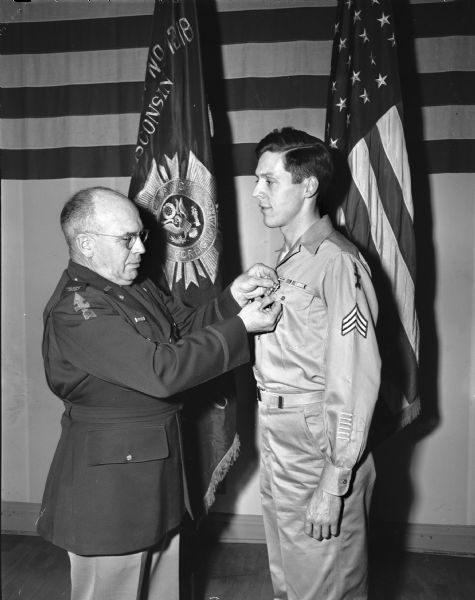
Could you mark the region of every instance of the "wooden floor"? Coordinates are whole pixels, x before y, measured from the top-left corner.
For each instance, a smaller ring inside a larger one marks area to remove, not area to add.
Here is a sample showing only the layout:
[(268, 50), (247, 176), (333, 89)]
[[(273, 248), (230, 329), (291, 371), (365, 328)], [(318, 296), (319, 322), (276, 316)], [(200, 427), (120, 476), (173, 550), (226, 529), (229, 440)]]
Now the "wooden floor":
[[(475, 558), (445, 556), (410, 553), (398, 553), (377, 549), (371, 559), (371, 600), (475, 600)], [(195, 595), (188, 592), (182, 600), (272, 600), (272, 593), (265, 544), (217, 544), (209, 541), (200, 543), (200, 551), (195, 558)], [(2, 566), (2, 600), (67, 600), (69, 596), (68, 558), (66, 553), (37, 537), (30, 536), (2, 535), (1, 544)]]

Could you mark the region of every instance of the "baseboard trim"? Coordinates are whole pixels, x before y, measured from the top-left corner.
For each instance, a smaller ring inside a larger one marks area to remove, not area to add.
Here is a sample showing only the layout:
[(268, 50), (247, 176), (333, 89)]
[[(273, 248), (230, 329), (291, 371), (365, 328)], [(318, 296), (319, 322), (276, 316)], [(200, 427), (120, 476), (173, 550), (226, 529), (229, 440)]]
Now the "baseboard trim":
[[(398, 540), (398, 547), (404, 547), (407, 551), (414, 552), (468, 556), (475, 556), (475, 526), (419, 524), (412, 524), (378, 523), (375, 528), (377, 537), (381, 536), (389, 542)], [(206, 531), (225, 543), (265, 543), (265, 536), (263, 523), (261, 515), (237, 515), (222, 513), (210, 513), (203, 526)], [(1, 508), (2, 533), (26, 535), (36, 535), (35, 523), (40, 509), (39, 503), (8, 502), (4, 501)]]
[(1, 532), (19, 535), (36, 535), (36, 523), (40, 510), (40, 504), (36, 503), (1, 501)]

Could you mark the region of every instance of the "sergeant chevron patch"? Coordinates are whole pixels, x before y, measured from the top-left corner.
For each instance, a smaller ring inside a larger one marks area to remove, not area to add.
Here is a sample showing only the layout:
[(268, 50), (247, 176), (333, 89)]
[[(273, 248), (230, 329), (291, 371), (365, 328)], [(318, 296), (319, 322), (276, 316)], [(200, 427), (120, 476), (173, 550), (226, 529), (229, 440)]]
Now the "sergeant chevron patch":
[(342, 324), (342, 328), (341, 332), (343, 336), (349, 333), (355, 329), (366, 339), (368, 328), (368, 321), (361, 312), (357, 303), (354, 307), (343, 319)]

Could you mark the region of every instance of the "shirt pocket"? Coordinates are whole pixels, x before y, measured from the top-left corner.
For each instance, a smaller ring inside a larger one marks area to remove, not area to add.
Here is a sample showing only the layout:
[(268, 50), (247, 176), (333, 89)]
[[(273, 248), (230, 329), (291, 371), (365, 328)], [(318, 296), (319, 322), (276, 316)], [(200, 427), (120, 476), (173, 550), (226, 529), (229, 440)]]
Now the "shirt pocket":
[(310, 314), (311, 305), (314, 298), (313, 294), (295, 284), (283, 282), (280, 287), (278, 294), (278, 299), (282, 302), (283, 310), (282, 319), (278, 326), (281, 330), (282, 343), (287, 347), (292, 348), (299, 348), (304, 346), (308, 343)]
[(97, 466), (111, 464), (119, 464), (138, 463), (166, 459), (169, 455), (168, 439), (164, 425), (139, 425), (129, 426), (122, 425), (112, 427), (91, 429), (87, 432), (86, 443), (86, 454), (88, 466)]

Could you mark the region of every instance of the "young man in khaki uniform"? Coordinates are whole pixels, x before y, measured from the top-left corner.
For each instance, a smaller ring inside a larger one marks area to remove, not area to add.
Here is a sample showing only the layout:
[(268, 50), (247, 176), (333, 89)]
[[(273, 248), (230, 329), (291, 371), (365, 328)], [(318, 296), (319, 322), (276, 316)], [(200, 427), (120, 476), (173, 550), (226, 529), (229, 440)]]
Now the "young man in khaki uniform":
[(257, 181), (253, 194), (258, 202), (266, 226), (280, 228), (285, 242), (277, 260), (276, 270), (280, 284), (276, 294), (283, 307), (282, 317), (273, 331), (257, 337), (255, 373), (258, 388), (261, 453), (261, 498), (275, 600), (353, 600), (367, 598), (367, 516), (375, 476), (372, 456), (364, 449), (380, 384), (380, 360), (375, 333), (377, 303), (368, 267), (353, 244), (334, 229), (328, 216), (320, 216), (319, 203), (329, 184), (333, 171), (331, 155), (322, 141), (302, 131), (285, 128), (267, 135), (257, 146)]

